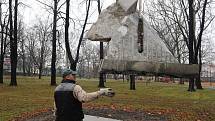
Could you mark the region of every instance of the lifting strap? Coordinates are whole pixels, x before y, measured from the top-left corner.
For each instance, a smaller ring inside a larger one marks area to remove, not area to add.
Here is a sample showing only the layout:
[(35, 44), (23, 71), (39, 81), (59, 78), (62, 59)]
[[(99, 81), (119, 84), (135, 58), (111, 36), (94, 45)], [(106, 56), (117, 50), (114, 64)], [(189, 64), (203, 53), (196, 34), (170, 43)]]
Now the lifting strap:
[(102, 70), (103, 65), (104, 61), (104, 59), (101, 59), (100, 62), (98, 72), (101, 72)]

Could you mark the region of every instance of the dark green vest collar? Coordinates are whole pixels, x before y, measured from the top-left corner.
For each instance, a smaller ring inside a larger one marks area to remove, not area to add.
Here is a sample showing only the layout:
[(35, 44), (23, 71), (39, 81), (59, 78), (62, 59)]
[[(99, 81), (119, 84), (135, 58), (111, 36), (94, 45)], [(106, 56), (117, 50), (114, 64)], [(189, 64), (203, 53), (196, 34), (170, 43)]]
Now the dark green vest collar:
[(61, 84), (62, 83), (71, 83), (75, 84), (77, 82), (73, 80), (62, 80)]

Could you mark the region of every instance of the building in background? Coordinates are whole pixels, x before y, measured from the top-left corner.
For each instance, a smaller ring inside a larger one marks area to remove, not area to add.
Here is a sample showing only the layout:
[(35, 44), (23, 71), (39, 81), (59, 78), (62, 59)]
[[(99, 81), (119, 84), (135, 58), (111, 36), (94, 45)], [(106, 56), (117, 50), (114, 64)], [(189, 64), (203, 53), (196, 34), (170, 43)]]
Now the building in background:
[(202, 67), (201, 77), (203, 81), (211, 82), (215, 82), (215, 65), (213, 64), (203, 64)]

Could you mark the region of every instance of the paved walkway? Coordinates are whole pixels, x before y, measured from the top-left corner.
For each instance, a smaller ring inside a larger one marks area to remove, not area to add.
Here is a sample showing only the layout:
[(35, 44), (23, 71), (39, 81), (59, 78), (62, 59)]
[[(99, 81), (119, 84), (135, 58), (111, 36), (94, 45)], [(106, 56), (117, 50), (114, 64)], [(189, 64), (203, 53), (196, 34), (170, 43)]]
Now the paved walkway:
[(97, 117), (95, 116), (85, 115), (85, 117), (84, 121), (122, 121), (120, 120), (111, 119), (107, 118)]

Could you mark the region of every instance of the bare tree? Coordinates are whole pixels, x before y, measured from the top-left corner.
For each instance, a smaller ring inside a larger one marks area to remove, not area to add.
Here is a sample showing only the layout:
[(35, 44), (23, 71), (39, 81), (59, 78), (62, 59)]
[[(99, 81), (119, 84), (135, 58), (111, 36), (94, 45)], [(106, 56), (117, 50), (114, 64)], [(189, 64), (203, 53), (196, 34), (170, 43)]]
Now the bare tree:
[(36, 30), (36, 28), (32, 27), (30, 28), (28, 28), (26, 34), (26, 41), (25, 45), (24, 45), (26, 49), (25, 50), (26, 55), (25, 59), (26, 58), (25, 62), (26, 66), (26, 70), (29, 77), (30, 76), (34, 73), (34, 69), (38, 66), (38, 60), (39, 60), (37, 51), (38, 49), (38, 40)]
[(65, 45), (68, 58), (70, 62), (70, 67), (72, 70), (76, 70), (77, 65), (79, 58), (81, 43), (82, 43), (85, 30), (86, 27), (89, 14), (91, 0), (85, 1), (88, 2), (87, 6), (86, 15), (84, 23), (80, 37), (78, 43), (78, 45), (76, 53), (76, 57), (74, 58), (73, 58), (70, 47), (69, 40), (69, 18), (70, 20), (69, 14), (70, 4), (70, 0), (66, 0), (66, 15), (65, 30)]
[[(203, 0), (191, 0), (187, 1), (183, 0), (177, 1), (170, 0), (169, 2), (158, 0), (157, 5), (154, 7), (159, 8), (160, 6), (160, 11), (156, 11), (161, 14), (156, 17), (156, 20), (162, 23), (166, 26), (167, 29), (156, 29), (162, 33), (163, 33), (164, 37), (162, 38), (168, 38), (175, 41), (172, 41), (174, 46), (168, 46), (171, 48), (176, 46), (177, 47), (178, 45), (176, 37), (179, 37), (178, 41), (179, 40), (183, 40), (184, 45), (185, 44), (189, 54), (189, 63), (192, 64), (198, 64), (198, 62), (201, 68), (201, 46), (203, 33), (210, 24), (211, 22), (214, 18), (215, 17), (210, 14), (206, 15), (207, 9), (210, 9), (209, 6), (212, 3), (206, 0), (202, 1)], [(190, 79), (189, 87), (188, 91), (195, 91), (194, 86), (194, 78)], [(197, 89), (202, 89), (200, 77), (199, 73), (199, 78), (196, 79), (196, 83)], [(158, 25), (157, 28), (159, 28), (164, 27)], [(174, 29), (171, 29), (173, 25)], [(155, 3), (152, 4), (156, 4), (156, 1)], [(186, 52), (185, 55), (187, 55)], [(158, 24), (153, 24), (156, 25)], [(177, 33), (178, 35), (175, 34)]]
[(99, 46), (92, 44), (94, 43), (89, 42), (85, 41), (87, 42), (82, 43), (82, 47), (79, 61), (77, 68), (78, 68), (79, 75), (82, 75), (80, 76), (90, 78), (94, 77), (94, 78), (98, 77), (99, 58)]
[[(209, 16), (210, 19), (207, 18), (210, 21), (206, 21), (206, 18), (207, 7), (209, 4), (207, 0), (201, 1), (202, 0), (193, 1), (195, 0), (190, 0), (189, 2), (188, 0), (189, 8), (188, 20), (189, 26), (188, 24), (189, 32), (188, 38), (189, 40), (189, 47), (188, 45), (189, 53), (189, 60), (190, 64), (197, 64), (199, 63), (200, 70), (199, 71), (199, 75), (195, 82), (197, 89), (202, 89), (200, 74), (201, 70), (202, 63), (201, 60), (201, 49), (202, 39), (203, 33), (214, 18), (214, 15), (211, 19)], [(190, 82), (188, 91), (194, 91), (194, 83), (193, 79), (190, 79)], [(196, 26), (196, 22), (199, 22), (199, 28), (198, 30), (196, 29), (198, 26)], [(195, 18), (198, 17), (198, 19)], [(197, 37), (196, 35), (197, 32)]]
[(7, 11), (5, 15), (3, 15), (2, 6), (3, 2), (1, 0), (0, 5), (0, 19), (1, 35), (1, 44), (0, 48), (1, 46), (0, 61), (0, 83), (3, 83), (3, 70), (4, 62), (4, 58), (6, 51), (7, 46), (8, 30), (9, 21), (7, 13)]
[(25, 46), (26, 40), (26, 35), (24, 34), (25, 32), (24, 26), (23, 28), (21, 23), (19, 24), (20, 28), (19, 26), (20, 30), (19, 28), (20, 37), (20, 41), (19, 39), (20, 43), (20, 50), (19, 55), (21, 59), (22, 62), (23, 63), (19, 64), (23, 66), (21, 67), (23, 72), (23, 76), (26, 76), (26, 52), (25, 48), (26, 50)]
[[(194, 11), (195, 13), (194, 4), (194, 0), (190, 0), (188, 1), (189, 5), (189, 16), (188, 18), (189, 28), (188, 41), (189, 45), (188, 43), (189, 57), (189, 64), (195, 64), (194, 57), (194, 52), (193, 47), (194, 49), (195, 33), (195, 15)], [(194, 84), (194, 77), (191, 77), (189, 82), (189, 86), (188, 91), (195, 91)]]
[(153, 3), (152, 6), (155, 9), (149, 9), (148, 14), (150, 22), (152, 26), (157, 32), (160, 37), (164, 42), (172, 54), (178, 61), (179, 63), (183, 63), (184, 62), (183, 60), (186, 55), (185, 53), (189, 51), (185, 48), (186, 44), (183, 39), (180, 29), (177, 23), (178, 22), (183, 22), (183, 19), (179, 18), (178, 21), (176, 20), (173, 21), (175, 13), (182, 14), (183, 11), (177, 10), (178, 6), (173, 0), (169, 1), (169, 6), (173, 6), (172, 7), (168, 7), (164, 2), (160, 1), (157, 2), (159, 3)]
[[(16, 74), (17, 62), (17, 19), (18, 15), (17, 17), (18, 11), (18, 0), (15, 0), (14, 13), (14, 20), (13, 22), (12, 11), (12, 0), (9, 0), (9, 12), (10, 28), (10, 51), (11, 55), (10, 53), (11, 63), (11, 80), (10, 85), (13, 86), (17, 86)], [(14, 23), (14, 27), (13, 29), (13, 25)]]
[[(47, 45), (50, 44), (51, 37), (51, 26), (48, 21), (41, 21), (39, 18), (39, 22), (35, 23), (32, 27), (25, 29), (23, 27), (19, 27), (19, 54), (18, 63), (18, 69), (21, 68), (26, 72), (26, 70), (29, 76), (30, 76), (33, 74), (39, 74), (39, 78), (41, 78), (43, 71), (44, 68), (46, 63), (49, 62), (48, 60), (51, 50), (50, 51), (51, 47)], [(36, 71), (39, 70), (39, 73)], [(21, 25), (19, 24), (19, 26), (23, 26)]]
[(48, 21), (48, 20), (44, 22), (40, 21), (39, 20), (38, 26), (37, 24), (34, 28), (38, 29), (36, 31), (38, 35), (39, 39), (38, 37), (40, 44), (40, 51), (38, 59), (39, 58), (38, 66), (39, 64), (39, 78), (40, 80), (43, 72), (43, 69), (45, 65), (45, 61), (47, 56), (45, 55), (47, 55), (46, 52), (47, 54), (46, 48), (48, 47), (47, 43), (50, 39), (51, 31), (50, 32), (50, 27), (51, 27)]
[(53, 35), (51, 36), (53, 36), (52, 43), (52, 54), (51, 69), (51, 85), (56, 85), (56, 64), (55, 66), (56, 62), (56, 43), (57, 39), (56, 41), (57, 31), (57, 14), (58, 4), (59, 0), (54, 0), (54, 5), (53, 14), (54, 12), (53, 21), (53, 32), (52, 30)]
[[(55, 86), (56, 84), (56, 69), (57, 57), (56, 52), (57, 54), (57, 33), (59, 36), (59, 30), (57, 30), (57, 24), (58, 20), (64, 19), (61, 14), (65, 14), (64, 12), (60, 11), (62, 7), (66, 2), (63, 2), (60, 6), (59, 4), (60, 0), (54, 0), (54, 5), (53, 7), (45, 3), (40, 1), (41, 0), (35, 0), (38, 2), (46, 6), (47, 7), (46, 9), (49, 13), (53, 14), (53, 20), (52, 37), (52, 50), (51, 67), (51, 85)], [(60, 43), (59, 40), (58, 42)], [(51, 13), (50, 11), (51, 9)], [(61, 46), (60, 48), (62, 48)]]

